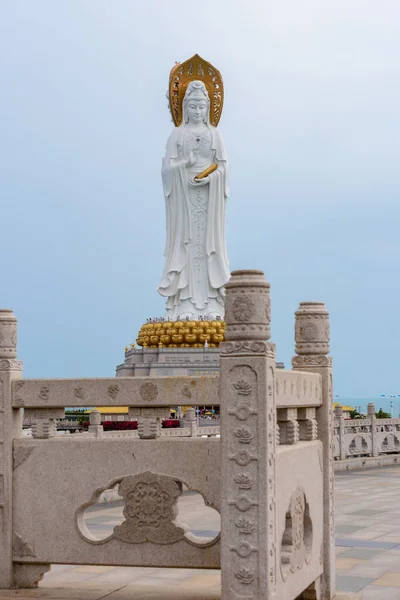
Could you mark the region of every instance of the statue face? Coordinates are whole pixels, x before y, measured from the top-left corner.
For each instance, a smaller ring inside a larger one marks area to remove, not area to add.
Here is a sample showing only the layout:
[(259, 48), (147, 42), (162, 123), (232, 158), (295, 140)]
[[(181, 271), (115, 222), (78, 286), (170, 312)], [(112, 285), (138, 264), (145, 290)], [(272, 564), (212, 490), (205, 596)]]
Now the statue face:
[(197, 124), (202, 122), (206, 122), (206, 118), (207, 104), (206, 100), (200, 99), (195, 99), (193, 98), (188, 101), (186, 109), (187, 114), (189, 123)]

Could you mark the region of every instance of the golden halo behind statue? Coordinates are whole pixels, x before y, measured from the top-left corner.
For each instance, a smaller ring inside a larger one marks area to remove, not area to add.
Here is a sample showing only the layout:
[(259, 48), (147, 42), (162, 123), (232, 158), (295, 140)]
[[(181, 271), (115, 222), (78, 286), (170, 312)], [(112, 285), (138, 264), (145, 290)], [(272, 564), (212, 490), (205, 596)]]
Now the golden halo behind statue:
[(224, 95), (223, 81), (220, 73), (216, 68), (196, 54), (194, 56), (183, 63), (176, 63), (170, 72), (169, 89), (169, 99), (171, 114), (176, 127), (180, 126), (182, 122), (182, 102), (188, 85), (191, 81), (198, 80), (204, 82), (208, 92), (210, 101), (210, 124), (216, 127), (220, 119), (223, 107)]

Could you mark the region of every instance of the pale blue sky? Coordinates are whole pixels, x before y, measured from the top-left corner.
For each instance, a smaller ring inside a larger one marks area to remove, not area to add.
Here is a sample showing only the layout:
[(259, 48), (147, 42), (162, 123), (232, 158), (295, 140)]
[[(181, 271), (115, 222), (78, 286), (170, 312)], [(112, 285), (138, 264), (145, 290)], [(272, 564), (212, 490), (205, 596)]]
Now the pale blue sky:
[(19, 319), (19, 354), (27, 377), (109, 376), (123, 359), (124, 346), (135, 339), (139, 326), (148, 316), (161, 315), (165, 305), (155, 290), (163, 268), (164, 228), (164, 202), (160, 179), (161, 158), (171, 126), (165, 95), (170, 67), (197, 52), (223, 72), (226, 100), (220, 127), (224, 135), (232, 172), (231, 196), (228, 207), (228, 249), (231, 268), (263, 268), (271, 284), (273, 313), (272, 330), (278, 357), (288, 365), (293, 351), (293, 314), (300, 300), (324, 300), (331, 314), (336, 394), (355, 397), (400, 393), (399, 236), (399, 205), (400, 7), (398, 0), (204, 0), (196, 3), (147, 0), (0, 0), (0, 181), (1, 221), (0, 306), (13, 308)]

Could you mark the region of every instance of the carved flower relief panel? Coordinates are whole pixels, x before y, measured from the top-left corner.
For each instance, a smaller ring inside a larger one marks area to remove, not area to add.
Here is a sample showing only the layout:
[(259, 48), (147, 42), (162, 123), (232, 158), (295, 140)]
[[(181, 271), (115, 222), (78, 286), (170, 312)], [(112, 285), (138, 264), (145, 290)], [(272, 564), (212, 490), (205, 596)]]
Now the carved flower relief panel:
[(257, 374), (250, 366), (244, 365), (237, 365), (232, 368), (230, 372), (231, 376), (231, 383), (233, 396), (236, 405), (240, 405), (253, 406), (257, 396)]
[(281, 572), (282, 578), (285, 582), (290, 574), (294, 574), (303, 567), (305, 563), (308, 565), (311, 559), (313, 536), (313, 529), (309, 506), (304, 491), (298, 488), (292, 494), (288, 510), (285, 516), (285, 528), (282, 539), (281, 548)]
[(229, 413), (230, 449), (230, 457), (228, 470), (232, 488), (230, 504), (230, 528), (229, 537), (232, 554), (232, 587), (231, 592), (232, 598), (245, 598), (248, 592), (252, 592), (257, 581), (258, 517), (258, 501), (257, 496), (258, 466), (256, 418), (257, 410), (257, 374), (249, 365), (237, 365), (231, 369), (230, 375), (232, 398), (232, 409)]
[(240, 294), (234, 299), (232, 307), (232, 312), (235, 320), (241, 322), (245, 322), (251, 320), (255, 312), (255, 307), (254, 303), (250, 297), (245, 294)]
[(152, 402), (156, 400), (158, 395), (158, 390), (157, 385), (151, 382), (147, 382), (140, 387), (140, 391), (139, 392), (141, 397), (144, 401), (148, 401)]
[(297, 342), (304, 343), (309, 343), (318, 342), (329, 343), (330, 339), (330, 326), (329, 319), (324, 316), (314, 315), (311, 317), (301, 316), (296, 319), (295, 330), (295, 337)]
[(15, 348), (17, 344), (17, 327), (16, 322), (10, 321), (2, 321), (0, 325), (0, 348)]
[[(126, 543), (133, 544), (154, 543), (152, 544), (167, 545), (183, 541), (198, 547), (204, 547), (216, 543), (219, 539), (219, 534), (212, 539), (204, 541), (196, 537), (180, 519), (177, 502), (183, 491), (183, 483), (169, 476), (146, 471), (114, 481), (105, 488), (97, 489), (90, 502), (85, 502), (78, 510), (76, 514), (76, 525), (79, 533), (85, 541), (96, 544), (107, 542), (114, 538)], [(115, 526), (111, 535), (100, 537), (92, 530), (85, 520), (85, 512), (102, 496), (103, 492), (112, 490), (118, 488), (118, 493), (124, 500), (123, 517), (120, 524)], [(202, 500), (206, 503), (204, 496)]]
[(361, 454), (370, 453), (371, 449), (370, 447), (372, 444), (369, 436), (360, 434), (356, 434), (351, 440), (348, 449), (348, 454), (352, 454), (354, 455)]
[(178, 498), (181, 494), (182, 486), (171, 478), (156, 475), (149, 472), (135, 476), (125, 477), (119, 487), (119, 493), (123, 498), (125, 503), (123, 513), (126, 519), (122, 524), (114, 528), (114, 536), (123, 541), (131, 543), (142, 543), (148, 541), (158, 543), (173, 543), (183, 538), (185, 531), (171, 522), (177, 517), (176, 503)]
[(399, 451), (400, 447), (400, 441), (398, 436), (392, 433), (388, 433), (384, 438), (383, 440), (382, 447), (382, 451), (386, 452)]

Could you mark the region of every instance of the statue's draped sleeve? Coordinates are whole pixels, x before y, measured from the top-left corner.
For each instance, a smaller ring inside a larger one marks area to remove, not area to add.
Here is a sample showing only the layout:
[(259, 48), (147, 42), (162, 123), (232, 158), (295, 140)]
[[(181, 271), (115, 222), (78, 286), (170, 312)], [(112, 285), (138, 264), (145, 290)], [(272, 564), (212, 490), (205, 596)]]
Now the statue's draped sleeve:
[[(190, 223), (188, 207), (187, 177), (186, 173), (185, 162), (180, 154), (180, 148), (182, 148), (182, 133), (179, 127), (172, 131), (167, 143), (165, 156), (162, 165), (162, 179), (166, 204), (166, 223), (167, 235), (165, 249), (165, 267), (158, 290), (161, 295), (168, 296), (174, 295), (188, 284), (187, 245), (190, 240)], [(179, 273), (179, 277), (174, 276)]]

